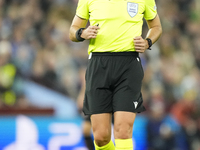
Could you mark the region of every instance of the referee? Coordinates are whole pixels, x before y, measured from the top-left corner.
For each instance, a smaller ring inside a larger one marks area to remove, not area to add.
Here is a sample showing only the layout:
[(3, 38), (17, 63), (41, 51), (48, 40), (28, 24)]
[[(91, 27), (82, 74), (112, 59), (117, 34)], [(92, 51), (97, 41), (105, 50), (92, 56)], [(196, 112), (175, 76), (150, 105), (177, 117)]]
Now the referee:
[[(137, 113), (144, 111), (143, 101), (141, 91), (142, 81), (144, 74), (139, 55), (139, 53), (144, 53), (147, 49), (151, 49), (152, 44), (156, 42), (162, 33), (162, 29), (155, 2), (155, 0), (79, 0), (75, 16), (71, 24), (69, 38), (75, 42), (80, 42), (86, 40), (90, 40), (88, 51), (89, 57), (88, 65), (85, 77), (86, 81), (86, 87), (83, 108), (84, 115), (90, 115), (94, 137), (95, 150), (133, 150), (132, 134), (134, 121)], [(141, 36), (142, 32), (143, 18), (146, 20), (149, 30), (144, 40)], [(115, 147), (111, 139), (111, 118), (113, 113), (114, 115), (114, 127)], [(90, 25), (86, 27), (89, 19)]]

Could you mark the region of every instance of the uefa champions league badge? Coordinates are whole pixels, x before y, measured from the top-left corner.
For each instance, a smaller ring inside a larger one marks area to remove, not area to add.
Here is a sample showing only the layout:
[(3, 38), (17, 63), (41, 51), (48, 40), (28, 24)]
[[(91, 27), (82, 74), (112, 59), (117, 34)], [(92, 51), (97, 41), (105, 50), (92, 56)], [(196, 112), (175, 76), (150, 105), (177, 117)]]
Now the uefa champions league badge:
[(128, 14), (132, 17), (134, 17), (138, 12), (138, 4), (137, 3), (127, 2), (127, 8)]

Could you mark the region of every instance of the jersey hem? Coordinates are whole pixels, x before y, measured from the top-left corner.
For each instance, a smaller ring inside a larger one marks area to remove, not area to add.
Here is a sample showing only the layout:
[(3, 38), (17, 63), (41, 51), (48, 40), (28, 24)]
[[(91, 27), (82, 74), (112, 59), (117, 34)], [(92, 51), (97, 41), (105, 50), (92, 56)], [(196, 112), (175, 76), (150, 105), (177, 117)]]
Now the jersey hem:
[(151, 17), (145, 18), (145, 20), (152, 20), (156, 18), (157, 14), (157, 12), (155, 15)]
[(88, 20), (90, 18), (88, 18), (84, 16), (79, 15), (81, 14), (76, 13), (76, 17), (77, 16), (82, 19)]

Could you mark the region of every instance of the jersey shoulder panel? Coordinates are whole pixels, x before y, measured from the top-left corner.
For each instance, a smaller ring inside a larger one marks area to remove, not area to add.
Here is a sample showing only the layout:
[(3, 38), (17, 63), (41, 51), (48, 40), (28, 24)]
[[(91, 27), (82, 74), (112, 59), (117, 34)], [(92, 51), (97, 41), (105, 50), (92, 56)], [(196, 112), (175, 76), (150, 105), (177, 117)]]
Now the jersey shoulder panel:
[(147, 20), (151, 20), (155, 18), (157, 14), (157, 9), (156, 5), (155, 0), (145, 0), (145, 5), (144, 18)]
[(89, 10), (88, 1), (90, 0), (79, 0), (78, 3), (76, 11), (76, 15), (80, 17), (80, 18), (87, 19), (88, 21), (89, 17)]

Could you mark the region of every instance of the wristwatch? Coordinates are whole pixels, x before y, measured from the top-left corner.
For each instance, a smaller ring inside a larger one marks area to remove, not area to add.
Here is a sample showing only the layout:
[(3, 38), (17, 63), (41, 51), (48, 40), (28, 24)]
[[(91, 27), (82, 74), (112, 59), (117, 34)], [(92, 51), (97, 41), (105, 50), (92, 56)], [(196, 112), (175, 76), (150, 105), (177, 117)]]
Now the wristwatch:
[(146, 38), (147, 41), (149, 46), (148, 49), (151, 50), (152, 42), (153, 41), (149, 38)]
[(84, 41), (85, 39), (81, 37), (82, 31), (86, 28), (81, 28), (77, 30), (76, 35), (76, 39), (79, 41)]

